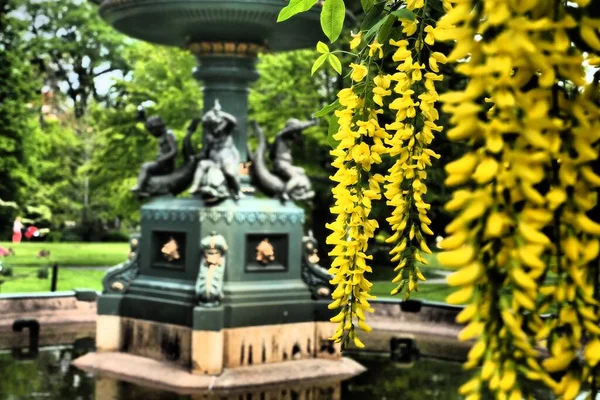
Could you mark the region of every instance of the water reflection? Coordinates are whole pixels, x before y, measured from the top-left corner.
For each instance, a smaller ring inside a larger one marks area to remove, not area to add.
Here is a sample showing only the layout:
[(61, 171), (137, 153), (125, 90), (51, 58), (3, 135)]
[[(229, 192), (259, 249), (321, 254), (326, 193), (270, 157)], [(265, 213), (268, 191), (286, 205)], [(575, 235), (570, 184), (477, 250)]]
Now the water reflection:
[[(71, 366), (72, 360), (94, 349), (93, 339), (80, 339), (72, 346), (40, 348), (36, 359), (15, 359), (10, 351), (0, 351), (0, 400), (50, 399), (71, 400), (255, 400), (389, 400), (393, 399), (410, 400), (453, 400), (462, 398), (456, 394), (458, 387), (467, 380), (470, 373), (462, 369), (459, 363), (432, 359), (418, 359), (405, 363), (392, 362), (388, 357), (357, 354), (351, 356), (368, 368), (367, 372), (346, 382), (329, 382), (300, 386), (291, 385), (242, 393), (223, 393), (206, 395), (183, 395), (105, 378), (96, 378)], [(553, 399), (546, 389), (533, 387), (535, 399)]]
[(341, 382), (336, 382), (325, 384), (318, 384), (311, 386), (297, 386), (279, 387), (240, 393), (222, 393), (214, 394), (178, 395), (174, 393), (158, 391), (122, 382), (117, 382), (105, 379), (98, 379), (96, 383), (96, 400), (136, 400), (140, 399), (149, 400), (341, 400)]
[[(72, 360), (84, 354), (93, 349), (93, 339), (81, 339), (71, 346), (61, 346), (40, 348), (35, 358), (30, 357), (29, 349), (14, 349), (0, 352), (0, 399), (15, 400), (38, 399), (56, 399), (73, 400), (94, 399), (94, 381), (92, 377), (70, 365)], [(28, 354), (28, 357), (12, 357), (14, 355)]]

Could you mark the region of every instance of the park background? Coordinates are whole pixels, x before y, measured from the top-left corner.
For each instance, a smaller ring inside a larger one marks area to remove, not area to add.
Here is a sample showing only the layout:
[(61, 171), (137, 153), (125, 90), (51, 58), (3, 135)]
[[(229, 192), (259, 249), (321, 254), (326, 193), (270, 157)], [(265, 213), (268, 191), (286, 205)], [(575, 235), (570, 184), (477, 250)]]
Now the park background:
[[(190, 74), (197, 62), (189, 52), (140, 42), (120, 34), (103, 22), (92, 4), (79, 0), (32, 1), (22, 0), (2, 0), (0, 11), (0, 82), (0, 195), (0, 246), (14, 248), (16, 255), (4, 258), (3, 292), (48, 290), (46, 267), (56, 263), (60, 268), (59, 289), (69, 290), (75, 287), (100, 288), (103, 268), (125, 260), (128, 252), (127, 238), (138, 229), (140, 204), (129, 190), (135, 184), (139, 164), (155, 157), (156, 143), (136, 118), (138, 106), (145, 107), (149, 115), (161, 115), (180, 141), (190, 120), (200, 115), (202, 108), (201, 85)], [(335, 100), (337, 92), (348, 83), (331, 69), (323, 68), (311, 76), (311, 67), (318, 54), (311, 49), (284, 53), (260, 55), (258, 67), (261, 77), (251, 88), (249, 116), (261, 125), (271, 139), (289, 118), (309, 119), (315, 111)], [(322, 266), (328, 266), (325, 223), (332, 220), (328, 209), (332, 204), (330, 154), (331, 135), (327, 118), (323, 118), (318, 125), (305, 131), (303, 142), (294, 149), (294, 157), (311, 178), (317, 194), (313, 201), (303, 204), (307, 217), (306, 229), (311, 230), (319, 242)], [(391, 279), (394, 275), (384, 239), (389, 236), (389, 227), (385, 221), (389, 211), (382, 201), (371, 214), (380, 221), (380, 230), (370, 251), (374, 256), (374, 294), (387, 295), (393, 287)], [(443, 184), (445, 174), (442, 163), (435, 161), (429, 171), (427, 200), (431, 205), (432, 230), (439, 236), (450, 217), (442, 208), (449, 195)], [(435, 280), (416, 295), (442, 301), (448, 292), (434, 254), (425, 275)], [(49, 230), (47, 234), (16, 246), (8, 243), (12, 234), (12, 221), (20, 215), (26, 224)], [(432, 149), (444, 159), (456, 159), (464, 150), (441, 135), (432, 143)], [(461, 79), (452, 79), (452, 69), (447, 69), (445, 85), (461, 86)], [(346, 51), (348, 40), (340, 40), (334, 45)], [(40, 250), (50, 251), (50, 257), (36, 257)], [(193, 139), (198, 147), (202, 141), (199, 131)], [(384, 172), (390, 165), (388, 160), (378, 167)], [(350, 26), (360, 24), (360, 16)]]

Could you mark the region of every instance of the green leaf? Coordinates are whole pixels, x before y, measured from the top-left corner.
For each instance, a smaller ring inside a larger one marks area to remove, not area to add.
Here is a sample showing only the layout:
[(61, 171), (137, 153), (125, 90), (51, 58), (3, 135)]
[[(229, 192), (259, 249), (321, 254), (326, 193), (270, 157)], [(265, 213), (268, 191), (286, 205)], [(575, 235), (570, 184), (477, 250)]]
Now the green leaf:
[(394, 20), (394, 17), (393, 19), (389, 13), (388, 15), (381, 19), (374, 25), (368, 30), (364, 37), (365, 42), (369, 42), (376, 33), (378, 32), (382, 25), (386, 24), (389, 19)]
[(311, 75), (313, 75), (323, 64), (326, 60), (328, 58), (329, 54), (324, 54), (320, 56), (319, 56), (315, 62), (314, 63), (311, 69)]
[(338, 144), (337, 140), (333, 138), (333, 135), (336, 134), (339, 128), (338, 118), (335, 116), (331, 116), (329, 120), (329, 124), (327, 137), (327, 141), (330, 147), (334, 149), (336, 148)]
[(361, 4), (364, 11), (366, 13), (372, 8), (375, 2), (375, 0), (361, 0)]
[(366, 15), (361, 26), (361, 31), (368, 30), (375, 24), (382, 19), (382, 14), (385, 8), (386, 2), (378, 2), (373, 5), (370, 10)]
[(320, 40), (317, 44), (316, 49), (319, 53), (326, 54), (324, 53), (329, 53), (330, 51), (327, 45), (321, 41)]
[(431, 7), (433, 9), (441, 13), (444, 13), (445, 15), (445, 12), (442, 1), (440, 0), (435, 0), (433, 1), (428, 1), (427, 5)]
[(281, 10), (277, 18), (277, 22), (282, 22), (288, 19), (297, 14), (310, 10), (317, 1), (318, 0), (290, 0), (289, 4)]
[(398, 9), (400, 10), (393, 11), (391, 14), (395, 16), (397, 19), (402, 20), (414, 21), (416, 18), (415, 14), (411, 11), (406, 9)]
[(389, 17), (391, 18), (386, 18), (385, 22), (383, 23), (377, 33), (377, 41), (380, 43), (385, 43), (389, 36), (391, 32), (396, 19)]
[(315, 118), (319, 118), (328, 115), (339, 107), (339, 99), (337, 99), (332, 103), (330, 104), (325, 106), (320, 110), (313, 114), (314, 119)]
[(345, 7), (344, 0), (326, 0), (325, 2), (320, 16), (321, 26), (325, 34), (329, 39), (331, 43), (335, 42), (340, 36), (343, 26), (345, 15)]
[(328, 61), (329, 63), (336, 72), (340, 75), (342, 74), (342, 65), (338, 57), (334, 54), (329, 53), (328, 57)]

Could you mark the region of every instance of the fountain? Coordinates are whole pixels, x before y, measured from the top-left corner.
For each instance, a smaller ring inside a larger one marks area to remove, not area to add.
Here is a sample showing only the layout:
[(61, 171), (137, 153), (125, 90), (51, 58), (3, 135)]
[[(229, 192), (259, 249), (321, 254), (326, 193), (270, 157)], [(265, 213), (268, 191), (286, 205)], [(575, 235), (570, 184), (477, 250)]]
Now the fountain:
[[(203, 82), (205, 113), (190, 124), (182, 147), (183, 161), (176, 169), (178, 144), (160, 117), (140, 114), (148, 131), (158, 140), (160, 157), (143, 165), (134, 193), (148, 200), (141, 208), (141, 236), (133, 240), (130, 260), (107, 271), (97, 305), (96, 351), (74, 361), (78, 368), (108, 374), (130, 381), (165, 385), (172, 389), (235, 388), (310, 379), (346, 378), (365, 370), (357, 362), (341, 357), (340, 348), (328, 340), (335, 330), (327, 305), (331, 291), (328, 272), (319, 266), (315, 240), (303, 233), (304, 211), (293, 202), (313, 197), (310, 182), (301, 168), (292, 165), (290, 141), (313, 123), (290, 120), (276, 137), (273, 171), (263, 162), (267, 145), (259, 125), (252, 126), (260, 144), (254, 155), (247, 150), (249, 84), (259, 77), (255, 67), (258, 52), (298, 49), (313, 46), (320, 38), (319, 11), (310, 11), (282, 24), (276, 24), (277, 15), (285, 3), (280, 0), (98, 0), (100, 15), (115, 28), (135, 38), (154, 43), (188, 48), (200, 62), (193, 75)], [(196, 154), (190, 139), (200, 124), (203, 129), (202, 150)], [(174, 197), (191, 186), (192, 198)], [(258, 188), (271, 198), (255, 196)]]

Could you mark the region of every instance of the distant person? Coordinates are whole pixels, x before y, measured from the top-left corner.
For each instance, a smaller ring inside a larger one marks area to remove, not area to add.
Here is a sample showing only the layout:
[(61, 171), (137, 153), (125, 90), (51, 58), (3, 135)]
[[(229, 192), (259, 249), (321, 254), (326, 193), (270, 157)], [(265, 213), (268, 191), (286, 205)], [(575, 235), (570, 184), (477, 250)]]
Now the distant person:
[(40, 233), (38, 228), (34, 226), (30, 226), (26, 229), (25, 233), (25, 237), (28, 239), (30, 239), (33, 237), (39, 237)]
[(12, 242), (16, 244), (20, 243), (22, 238), (22, 230), (24, 227), (21, 221), (20, 217), (16, 217), (16, 218), (13, 225), (13, 233)]

